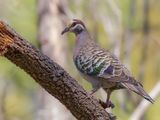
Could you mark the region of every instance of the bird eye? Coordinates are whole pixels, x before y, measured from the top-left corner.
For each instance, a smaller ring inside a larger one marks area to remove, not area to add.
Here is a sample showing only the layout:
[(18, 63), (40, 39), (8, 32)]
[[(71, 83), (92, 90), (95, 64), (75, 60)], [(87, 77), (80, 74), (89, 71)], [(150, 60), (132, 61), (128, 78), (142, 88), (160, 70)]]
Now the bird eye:
[(75, 23), (76, 22), (72, 23), (71, 27), (73, 27), (77, 24)]

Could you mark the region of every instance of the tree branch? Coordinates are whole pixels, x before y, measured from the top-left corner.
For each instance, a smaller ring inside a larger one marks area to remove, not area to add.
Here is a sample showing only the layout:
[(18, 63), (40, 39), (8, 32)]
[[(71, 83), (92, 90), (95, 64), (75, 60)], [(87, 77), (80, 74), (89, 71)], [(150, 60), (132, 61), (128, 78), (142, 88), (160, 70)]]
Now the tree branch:
[(109, 115), (100, 105), (97, 100), (88, 94), (87, 93), (77, 82), (77, 81), (70, 77), (68, 73), (62, 68), (57, 64), (46, 56), (44, 55), (38, 50), (25, 40), (19, 35), (10, 27), (5, 23), (1, 21), (0, 22), (0, 55), (2, 55), (9, 59), (11, 61), (29, 74), (29, 75), (33, 77), (36, 82), (40, 84), (43, 88), (65, 105), (78, 120), (109, 120), (111, 119)]

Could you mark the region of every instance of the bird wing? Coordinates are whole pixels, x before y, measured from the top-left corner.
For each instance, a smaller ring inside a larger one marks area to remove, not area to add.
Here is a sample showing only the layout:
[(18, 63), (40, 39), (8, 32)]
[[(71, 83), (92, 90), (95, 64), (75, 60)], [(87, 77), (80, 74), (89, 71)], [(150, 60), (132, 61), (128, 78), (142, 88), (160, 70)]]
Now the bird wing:
[(125, 81), (127, 80), (130, 73), (129, 72), (120, 62), (116, 56), (108, 51), (107, 51), (103, 49), (98, 48), (100, 47), (96, 47), (92, 48), (94, 49), (90, 48), (89, 52), (86, 52), (86, 50), (84, 50), (77, 56), (76, 57), (74, 61), (77, 68), (80, 72), (90, 76), (94, 76), (100, 78), (110, 80), (113, 82)]
[(131, 76), (130, 73), (126, 67), (120, 62), (116, 56), (108, 51), (106, 51), (106, 56), (108, 53), (108, 55), (110, 59), (109, 65), (107, 64), (104, 65), (104, 67), (100, 72), (98, 76), (98, 77), (110, 80), (113, 82), (126, 81), (128, 81), (130, 76)]

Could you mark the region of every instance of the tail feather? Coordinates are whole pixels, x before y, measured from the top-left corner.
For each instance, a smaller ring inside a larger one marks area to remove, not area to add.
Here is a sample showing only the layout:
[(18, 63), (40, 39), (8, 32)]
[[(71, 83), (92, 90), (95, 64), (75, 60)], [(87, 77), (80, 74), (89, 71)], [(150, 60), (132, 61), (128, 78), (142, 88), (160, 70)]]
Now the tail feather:
[(143, 89), (142, 85), (141, 84), (137, 82), (136, 84), (128, 83), (129, 82), (126, 83), (122, 83), (123, 86), (128, 89), (134, 92), (143, 97), (147, 100), (153, 104), (154, 102), (154, 101)]

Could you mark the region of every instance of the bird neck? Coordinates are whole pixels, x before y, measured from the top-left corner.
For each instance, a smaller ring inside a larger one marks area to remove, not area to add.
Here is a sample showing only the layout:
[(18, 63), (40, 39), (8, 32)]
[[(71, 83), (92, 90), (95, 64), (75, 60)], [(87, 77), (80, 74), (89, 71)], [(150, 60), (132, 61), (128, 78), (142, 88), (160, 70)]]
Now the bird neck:
[(79, 35), (78, 33), (76, 36), (76, 41), (75, 46), (74, 55), (77, 55), (81, 48), (83, 48), (84, 45), (88, 44), (91, 40), (90, 36), (87, 30), (82, 31)]

